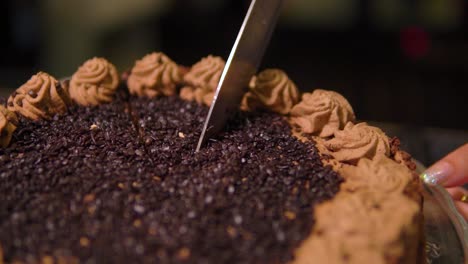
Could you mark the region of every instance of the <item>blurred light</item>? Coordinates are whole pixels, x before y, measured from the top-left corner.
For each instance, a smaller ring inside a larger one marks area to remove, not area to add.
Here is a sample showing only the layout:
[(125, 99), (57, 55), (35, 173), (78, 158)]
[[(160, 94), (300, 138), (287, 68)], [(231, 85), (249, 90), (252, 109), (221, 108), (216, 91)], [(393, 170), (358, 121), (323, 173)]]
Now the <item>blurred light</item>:
[(312, 28), (310, 27), (333, 29), (345, 29), (353, 26), (357, 19), (359, 4), (359, 0), (325, 0), (327, 1), (319, 0), (287, 0), (284, 6), (281, 17), (281, 23), (296, 27), (301, 27)]
[(430, 49), (430, 39), (428, 34), (423, 28), (416, 26), (408, 26), (410, 27), (403, 28), (400, 32), (400, 46), (404, 54), (409, 57), (413, 59), (419, 59), (427, 55)]

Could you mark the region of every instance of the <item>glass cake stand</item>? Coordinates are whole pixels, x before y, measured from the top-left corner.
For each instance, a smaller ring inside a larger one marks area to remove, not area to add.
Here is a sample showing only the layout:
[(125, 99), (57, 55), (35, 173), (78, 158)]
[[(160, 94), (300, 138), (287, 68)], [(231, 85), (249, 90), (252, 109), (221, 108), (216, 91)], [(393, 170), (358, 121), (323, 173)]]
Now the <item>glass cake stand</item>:
[[(442, 187), (437, 185), (435, 186), (424, 184), (423, 189), (424, 203), (423, 210), (425, 221), (425, 235), (426, 243), (425, 247), (426, 253), (426, 260), (428, 264), (457, 263), (468, 263), (468, 227), (467, 223), (464, 219), (458, 212), (455, 207), (453, 201), (447, 191)], [(420, 163), (416, 161), (418, 173), (424, 172), (424, 166)]]

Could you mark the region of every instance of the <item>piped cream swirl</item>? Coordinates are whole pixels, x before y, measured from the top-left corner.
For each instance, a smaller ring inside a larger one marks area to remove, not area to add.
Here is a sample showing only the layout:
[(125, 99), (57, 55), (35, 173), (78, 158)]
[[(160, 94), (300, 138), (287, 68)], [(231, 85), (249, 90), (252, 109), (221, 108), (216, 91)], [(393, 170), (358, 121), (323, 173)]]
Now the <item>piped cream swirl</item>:
[(11, 140), (13, 132), (15, 131), (18, 125), (18, 121), (17, 117), (15, 113), (10, 111), (2, 105), (0, 105), (0, 147), (7, 147), (9, 144)]
[(111, 102), (118, 86), (119, 82), (119, 78), (118, 73), (114, 65), (110, 63), (104, 58), (93, 58), (84, 63), (71, 78), (69, 90), (70, 97), (79, 104), (85, 106), (91, 106)]
[(299, 92), (295, 84), (292, 82), (284, 71), (277, 69), (266, 69), (252, 79), (249, 86), (249, 91), (245, 96), (243, 102), (245, 103), (245, 107), (249, 110), (254, 110), (257, 108), (263, 108), (282, 114), (288, 114), (292, 108), (299, 100)]
[(137, 61), (132, 69), (127, 82), (128, 87), (131, 94), (139, 96), (143, 96), (151, 98), (161, 95), (169, 96), (175, 94), (177, 85), (182, 81), (182, 75), (177, 64), (162, 52), (154, 52), (143, 57), (142, 59)]
[(44, 72), (39, 72), (28, 81), (16, 90), (9, 98), (7, 104), (8, 110), (12, 111), (25, 117), (33, 120), (46, 119), (51, 119), (54, 115), (66, 112), (70, 101), (69, 95), (62, 86), (55, 78)]
[(370, 126), (366, 122), (355, 124), (349, 122), (342, 131), (336, 131), (333, 138), (324, 142), (325, 147), (329, 150), (334, 158), (340, 161), (349, 162), (355, 162), (361, 158), (373, 159), (376, 155), (382, 155), (389, 156), (390, 150), (389, 140), (385, 133), (380, 129), (376, 127)]
[(210, 105), (214, 95), (214, 93), (219, 82), (222, 72), (224, 68), (225, 64), (224, 60), (220, 57), (209, 55), (193, 65), (189, 72), (184, 76), (184, 80), (187, 86), (181, 89), (180, 96), (184, 99), (189, 101), (194, 100), (201, 104)]
[(303, 132), (321, 137), (328, 137), (332, 136), (334, 132), (343, 128), (347, 122), (352, 122), (356, 119), (352, 108), (348, 101), (341, 95), (335, 92), (317, 89), (310, 93), (303, 93), (301, 102), (293, 107), (291, 111), (291, 120), (292, 124)]

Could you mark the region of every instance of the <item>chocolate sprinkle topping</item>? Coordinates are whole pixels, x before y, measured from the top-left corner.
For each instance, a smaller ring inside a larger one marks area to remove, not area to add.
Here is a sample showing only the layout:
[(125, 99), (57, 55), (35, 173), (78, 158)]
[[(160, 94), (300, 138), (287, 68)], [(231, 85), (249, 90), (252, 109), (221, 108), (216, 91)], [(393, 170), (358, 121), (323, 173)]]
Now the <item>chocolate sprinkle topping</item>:
[(29, 92), (28, 90), (28, 94), (33, 98), (36, 98), (37, 97), (37, 93), (31, 90)]
[(208, 108), (173, 97), (153, 99), (131, 98), (128, 104), (121, 95), (112, 103), (92, 108), (72, 107), (66, 115), (56, 117), (51, 121), (30, 121), (22, 119), (11, 146), (0, 151), (0, 244), (6, 261), (19, 260), (33, 263), (45, 258), (72, 259), (87, 263), (271, 263), (286, 262), (292, 258), (293, 249), (309, 234), (313, 225), (313, 206), (334, 196), (342, 179), (328, 167), (323, 167), (313, 143), (303, 143), (291, 136), (289, 124), (280, 115), (269, 113), (241, 113), (233, 119), (225, 133), (212, 140), (198, 153), (193, 152)]

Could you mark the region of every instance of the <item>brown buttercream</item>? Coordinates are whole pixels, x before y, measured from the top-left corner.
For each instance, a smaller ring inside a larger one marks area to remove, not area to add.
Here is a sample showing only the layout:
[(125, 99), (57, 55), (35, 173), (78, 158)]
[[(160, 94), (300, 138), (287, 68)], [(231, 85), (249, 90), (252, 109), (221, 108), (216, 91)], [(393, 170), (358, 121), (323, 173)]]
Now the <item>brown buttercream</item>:
[[(402, 193), (412, 178), (412, 175), (408, 168), (383, 155), (379, 155), (372, 160), (365, 158), (361, 158), (356, 166), (343, 166), (339, 173), (344, 177), (346, 181), (341, 186), (342, 189), (352, 192), (363, 189), (367, 189), (389, 193), (392, 192), (397, 192)], [(370, 177), (364, 177), (361, 175), (367, 175)]]
[(69, 90), (70, 97), (79, 104), (85, 106), (91, 106), (111, 102), (119, 83), (119, 76), (115, 66), (103, 58), (96, 58), (96, 57), (85, 62), (77, 71), (72, 77), (70, 83)]
[[(332, 199), (317, 206), (314, 211), (316, 223), (310, 236), (296, 249), (293, 263), (299, 264), (306, 263), (399, 263), (403, 260), (407, 263), (414, 263), (419, 257), (418, 250), (421, 218), (420, 195), (416, 194), (415, 174), (402, 161), (395, 161), (390, 158), (389, 138), (378, 128), (369, 126), (365, 123), (355, 124), (348, 122), (342, 131), (338, 116), (347, 116), (346, 119), (355, 119), (350, 106), (330, 107), (329, 98), (322, 106), (318, 96), (312, 99), (312, 94), (308, 94), (306, 100), (295, 106), (290, 115), (297, 117), (299, 113), (293, 111), (306, 112), (305, 102), (309, 102), (311, 106), (316, 105), (324, 111), (309, 111), (310, 119), (290, 119), (291, 124), (303, 129), (293, 129), (293, 134), (301, 140), (305, 141), (313, 139), (325, 165), (331, 165), (345, 180), (340, 187), (340, 192)], [(330, 121), (333, 125), (332, 139), (320, 138), (329, 133), (321, 134)], [(326, 113), (326, 109), (332, 109), (333, 119)], [(346, 108), (346, 115), (339, 114)], [(303, 132), (315, 134), (304, 136)], [(316, 128), (316, 124), (320, 124), (321, 130)]]
[(7, 147), (9, 144), (11, 140), (13, 132), (15, 131), (18, 125), (18, 121), (17, 117), (15, 113), (10, 111), (2, 105), (0, 105), (0, 147)]
[(332, 91), (328, 91), (320, 89), (316, 89), (311, 93), (303, 93), (301, 102), (293, 107), (291, 111), (291, 122), (293, 126), (298, 128), (301, 132), (319, 136), (322, 137), (328, 137), (332, 136), (334, 132), (341, 129), (349, 122), (354, 122), (355, 116), (352, 108), (348, 101), (344, 97), (337, 93)]
[(189, 72), (184, 76), (184, 80), (187, 86), (181, 89), (180, 96), (182, 98), (190, 101), (194, 100), (201, 104), (210, 105), (211, 103), (225, 65), (224, 60), (220, 57), (209, 55), (193, 65)]
[(284, 71), (277, 69), (266, 69), (256, 76), (253, 77), (249, 85), (249, 90), (244, 97), (243, 102), (243, 109), (252, 111), (258, 108), (263, 108), (282, 114), (288, 114), (292, 108), (299, 100), (299, 92), (296, 86), (288, 77)]
[(414, 237), (417, 231), (414, 227), (415, 220), (419, 217), (419, 208), (417, 203), (406, 196), (404, 190), (413, 177), (410, 170), (383, 155), (379, 155), (373, 161), (362, 157), (356, 166), (346, 165), (340, 169), (340, 174), (345, 178), (345, 182), (340, 186), (340, 192), (331, 200), (317, 206), (315, 211), (316, 221), (312, 234), (296, 251), (296, 258), (294, 263), (389, 263), (389, 260), (398, 260), (404, 255), (405, 247), (403, 243), (395, 243), (406, 237)]
[(129, 77), (127, 83), (130, 93), (135, 95), (148, 97), (151, 98), (161, 95), (169, 96), (175, 94), (176, 86), (182, 81), (182, 75), (178, 66), (178, 65), (162, 52), (154, 52), (145, 56), (140, 60), (137, 61), (132, 69)]
[(296, 251), (294, 263), (398, 263), (405, 250), (403, 243), (395, 243), (401, 239), (412, 234), (414, 221), (419, 212), (418, 204), (398, 192), (387, 193), (367, 190), (353, 193), (340, 193), (332, 200), (319, 205), (315, 210), (316, 222), (312, 235), (302, 243), (301, 247)]
[(8, 109), (27, 118), (34, 120), (45, 119), (51, 119), (54, 115), (66, 112), (70, 99), (68, 93), (63, 89), (61, 85), (55, 78), (44, 72), (39, 72), (28, 81), (20, 87), (9, 97), (7, 105)]
[(208, 106), (210, 106), (214, 96), (214, 91), (210, 91), (203, 89), (186, 86), (187, 87), (183, 87), (180, 91), (180, 97), (185, 100), (190, 101), (195, 101), (200, 104), (204, 104)]
[(355, 124), (349, 122), (342, 131), (335, 131), (333, 138), (324, 142), (325, 147), (329, 150), (335, 159), (346, 162), (354, 162), (361, 158), (373, 159), (377, 155), (384, 155), (389, 156), (390, 150), (389, 139), (382, 130), (376, 127), (370, 126), (366, 122)]

